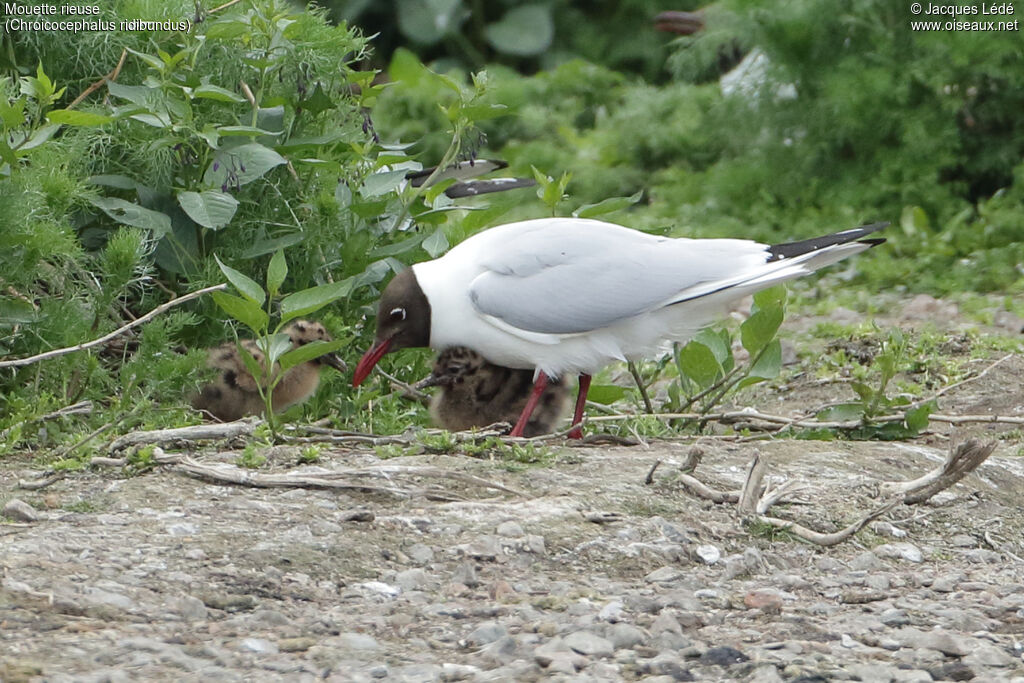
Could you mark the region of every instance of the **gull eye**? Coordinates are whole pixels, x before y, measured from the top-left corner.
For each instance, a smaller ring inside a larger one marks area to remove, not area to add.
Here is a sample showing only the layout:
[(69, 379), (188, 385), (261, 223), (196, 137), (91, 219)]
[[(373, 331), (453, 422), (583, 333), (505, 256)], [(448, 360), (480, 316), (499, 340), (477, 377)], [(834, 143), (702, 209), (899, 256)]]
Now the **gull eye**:
[(406, 310), (401, 307), (396, 307), (390, 311), (390, 319), (397, 321), (404, 321), (406, 318)]

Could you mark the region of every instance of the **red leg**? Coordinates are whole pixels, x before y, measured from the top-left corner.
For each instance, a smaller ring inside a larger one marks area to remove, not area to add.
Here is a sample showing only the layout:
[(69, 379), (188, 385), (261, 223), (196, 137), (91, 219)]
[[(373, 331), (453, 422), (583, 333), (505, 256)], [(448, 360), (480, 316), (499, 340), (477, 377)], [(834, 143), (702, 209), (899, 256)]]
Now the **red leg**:
[(574, 428), (568, 433), (568, 438), (575, 439), (582, 439), (582, 430), (581, 426), (586, 399), (591, 381), (591, 374), (579, 374), (579, 390), (572, 424)]
[(531, 394), (516, 424), (513, 428), (509, 435), (515, 437), (519, 437), (523, 436), (526, 425), (548, 384), (548, 377), (542, 372), (538, 372)]

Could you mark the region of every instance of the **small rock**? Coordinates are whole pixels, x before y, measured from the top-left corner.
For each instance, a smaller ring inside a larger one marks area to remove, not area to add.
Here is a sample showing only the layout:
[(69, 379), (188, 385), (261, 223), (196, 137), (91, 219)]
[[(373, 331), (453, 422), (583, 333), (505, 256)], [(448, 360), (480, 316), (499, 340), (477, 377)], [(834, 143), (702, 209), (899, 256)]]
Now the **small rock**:
[(916, 644), (917, 647), (937, 650), (947, 655), (960, 657), (970, 654), (977, 646), (976, 641), (947, 631), (935, 630), (923, 634)]
[(749, 609), (759, 609), (768, 614), (777, 614), (781, 612), (783, 604), (782, 596), (779, 591), (771, 588), (763, 588), (748, 591), (744, 597), (744, 605)]
[(866, 570), (873, 570), (884, 569), (886, 565), (881, 561), (880, 556), (870, 551), (864, 551), (851, 560), (849, 564), (850, 569), (861, 571)]
[(663, 610), (655, 619), (650, 628), (652, 635), (658, 635), (667, 632), (682, 634), (683, 629), (670, 610)]
[(681, 579), (684, 575), (682, 571), (674, 567), (664, 566), (651, 572), (644, 577), (644, 580), (649, 583), (670, 583)]
[(480, 668), (474, 666), (458, 664), (446, 662), (442, 666), (440, 680), (446, 682), (453, 682), (470, 680), (477, 676), (480, 672)]
[(278, 646), (274, 643), (268, 640), (259, 638), (244, 638), (239, 645), (239, 649), (260, 654), (278, 654), (279, 650)]
[(726, 667), (743, 662), (750, 661), (748, 657), (740, 651), (734, 648), (728, 646), (712, 647), (704, 652), (700, 657), (700, 663), (707, 665), (714, 665)]
[(608, 603), (602, 608), (598, 614), (598, 618), (604, 621), (614, 623), (621, 620), (624, 612), (622, 602), (616, 600)]
[(942, 664), (938, 666), (925, 669), (935, 681), (966, 681), (974, 679), (976, 675), (972, 669), (961, 662), (957, 661)]
[(199, 526), (195, 524), (186, 522), (177, 522), (179, 523), (169, 524), (166, 528), (167, 533), (173, 536), (191, 536), (196, 535), (199, 531)]
[(342, 648), (354, 651), (365, 652), (375, 652), (381, 649), (381, 647), (374, 637), (367, 634), (355, 632), (343, 632), (336, 636), (338, 644)]
[(387, 597), (397, 597), (401, 592), (401, 588), (379, 581), (370, 581), (361, 583), (355, 584), (356, 587), (361, 588), (371, 593), (375, 593)]
[(497, 622), (493, 621), (489, 621), (481, 624), (469, 634), (466, 639), (467, 643), (474, 647), (479, 647), (493, 642), (507, 635), (508, 632), (506, 628)]
[(425, 571), (420, 568), (412, 568), (397, 573), (394, 580), (398, 587), (405, 591), (410, 591), (423, 589), (428, 584), (428, 577)]
[(500, 536), (508, 538), (519, 538), (525, 535), (525, 533), (521, 525), (514, 521), (509, 520), (501, 523), (496, 527), (496, 533)]
[(880, 621), (887, 626), (903, 626), (910, 623), (910, 619), (907, 613), (901, 609), (891, 608), (883, 611), (879, 616)]
[(175, 607), (175, 611), (183, 617), (187, 621), (201, 621), (208, 618), (208, 611), (206, 606), (202, 600), (190, 595), (184, 595), (177, 600)]
[(985, 549), (973, 549), (964, 553), (964, 556), (969, 562), (981, 564), (998, 564), (1003, 562), (1003, 558), (1001, 554), (997, 552)]
[(654, 675), (663, 676), (668, 676), (675, 681), (695, 681), (694, 676), (687, 670), (679, 659), (673, 655), (665, 653), (661, 654), (654, 658), (644, 667), (646, 671)]
[(923, 561), (923, 553), (918, 547), (910, 543), (904, 542), (897, 542), (899, 543), (885, 544), (876, 547), (873, 551), (879, 558), (898, 559), (903, 559), (915, 563), (919, 563)]
[(477, 579), (475, 566), (469, 562), (462, 562), (454, 571), (450, 579), (451, 583), (462, 584), (470, 588), (474, 588), (479, 586), (479, 580)]
[(409, 547), (405, 552), (414, 563), (422, 565), (433, 561), (434, 557), (434, 552), (430, 547), (422, 543), (416, 543)]
[(762, 665), (757, 667), (747, 679), (747, 683), (782, 683), (783, 679), (779, 674), (777, 668), (772, 665)]
[(704, 544), (696, 547), (695, 552), (699, 559), (706, 564), (711, 565), (717, 563), (721, 558), (721, 551), (715, 546), (708, 544)]
[(296, 652), (303, 652), (316, 645), (318, 641), (314, 638), (310, 637), (296, 637), (294, 638), (287, 638), (283, 639), (278, 642), (278, 647), (281, 652), (289, 653)]
[(491, 598), (500, 602), (506, 601), (510, 596), (514, 596), (516, 593), (515, 589), (506, 580), (499, 580), (489, 586), (488, 594)]
[(956, 547), (965, 548), (969, 548), (976, 547), (978, 544), (974, 537), (966, 534), (954, 534), (949, 540), (950, 544)]
[(995, 667), (1007, 667), (1014, 666), (1018, 661), (1003, 649), (992, 645), (984, 644), (980, 644), (974, 648), (972, 652), (963, 659), (963, 663), (972, 666)]
[(608, 630), (607, 635), (612, 643), (615, 650), (626, 649), (632, 648), (646, 641), (647, 636), (642, 630), (634, 625), (620, 622), (615, 624)]
[(27, 522), (34, 522), (40, 520), (40, 513), (30, 505), (19, 499), (10, 499), (4, 506), (0, 514), (14, 521)]
[(577, 631), (568, 635), (564, 639), (565, 644), (574, 651), (587, 656), (598, 657), (610, 657), (614, 652), (614, 648), (612, 642), (589, 631)]

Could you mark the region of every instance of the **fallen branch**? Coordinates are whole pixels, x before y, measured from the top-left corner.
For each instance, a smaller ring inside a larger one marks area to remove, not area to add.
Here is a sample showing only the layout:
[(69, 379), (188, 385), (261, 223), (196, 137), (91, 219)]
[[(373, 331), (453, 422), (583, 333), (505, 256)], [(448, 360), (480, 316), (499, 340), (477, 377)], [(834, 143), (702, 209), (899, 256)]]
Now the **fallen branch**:
[(832, 533), (822, 533), (809, 529), (789, 520), (785, 520), (764, 515), (756, 515), (752, 518), (759, 522), (790, 533), (806, 541), (823, 546), (833, 546), (851, 537), (877, 518), (890, 511), (902, 502), (902, 498), (895, 498), (856, 522), (839, 531)]
[[(403, 478), (426, 478), (452, 480), (477, 487), (496, 490), (522, 497), (526, 494), (510, 487), (472, 475), (447, 469), (429, 466), (383, 465), (372, 467), (317, 473), (273, 473), (261, 472), (224, 464), (211, 465), (200, 462), (185, 454), (167, 454), (158, 445), (153, 451), (152, 460), (155, 464), (168, 466), (187, 475), (218, 483), (263, 488), (316, 488), (354, 490), (391, 495), (404, 498), (416, 493), (436, 497), (444, 493), (425, 489), (406, 489), (391, 485), (376, 485), (363, 480), (381, 479), (390, 482)], [(92, 462), (96, 465), (122, 467), (129, 463), (125, 458), (94, 458)]]
[(147, 431), (135, 431), (122, 436), (112, 442), (110, 446), (110, 451), (114, 452), (134, 446), (210, 440), (231, 439), (243, 436), (250, 436), (262, 421), (251, 417), (236, 421), (225, 423), (195, 425), (186, 427)]
[(67, 109), (73, 109), (91, 94), (107, 83), (116, 80), (125, 62), (128, 53), (127, 49), (123, 49), (119, 61), (113, 70), (89, 86), (67, 106)]
[(903, 495), (907, 504), (922, 503), (943, 490), (949, 488), (975, 469), (990, 456), (996, 446), (996, 441), (985, 443), (978, 439), (970, 439), (951, 448), (943, 464), (916, 479), (903, 482), (884, 482), (879, 489), (885, 495)]
[(227, 284), (220, 284), (195, 291), (171, 300), (161, 305), (139, 318), (100, 338), (71, 347), (56, 349), (28, 357), (12, 360), (0, 361), (0, 368), (26, 366), (42, 360), (60, 356), (98, 346), (150, 320), (171, 308), (210, 292), (226, 289)]
[(737, 502), (738, 511), (743, 515), (749, 515), (758, 510), (757, 502), (763, 490), (763, 481), (767, 468), (767, 462), (756, 450), (747, 470), (747, 474)]

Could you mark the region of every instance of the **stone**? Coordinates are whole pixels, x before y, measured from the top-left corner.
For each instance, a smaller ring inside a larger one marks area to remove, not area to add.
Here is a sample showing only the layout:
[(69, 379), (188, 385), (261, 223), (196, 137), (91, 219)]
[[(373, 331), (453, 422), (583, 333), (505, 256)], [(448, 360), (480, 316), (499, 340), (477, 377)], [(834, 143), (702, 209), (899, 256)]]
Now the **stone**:
[(624, 611), (622, 602), (616, 600), (608, 603), (599, 611), (598, 618), (604, 621), (614, 623), (619, 621), (623, 618)]
[(711, 648), (704, 652), (700, 657), (701, 664), (727, 667), (736, 664), (749, 661), (748, 657), (740, 651), (734, 648), (727, 646), (720, 646)]
[(508, 634), (507, 628), (495, 621), (489, 621), (481, 624), (468, 635), (466, 639), (467, 643), (473, 647), (479, 647), (491, 643)]
[(747, 592), (744, 596), (744, 605), (749, 609), (759, 609), (768, 614), (777, 614), (781, 612), (783, 604), (782, 596), (778, 590), (771, 588), (759, 588)]
[(178, 598), (174, 606), (175, 611), (183, 617), (187, 621), (201, 621), (208, 618), (208, 610), (205, 604), (199, 599), (190, 595), (185, 595)]
[(271, 641), (260, 638), (245, 638), (239, 644), (239, 649), (259, 654), (278, 654), (279, 650), (277, 645)]
[(643, 630), (631, 624), (620, 622), (609, 628), (606, 634), (616, 650), (632, 648), (647, 641), (647, 636)]
[(972, 652), (963, 658), (963, 663), (969, 666), (976, 667), (998, 667), (1000, 668), (1014, 666), (1020, 661), (1007, 653), (1005, 649), (993, 645), (981, 644), (974, 648)]
[(381, 646), (372, 635), (355, 632), (344, 632), (336, 635), (336, 641), (342, 648), (355, 651), (362, 651), (367, 652), (380, 650)]
[(4, 506), (0, 512), (5, 517), (14, 521), (23, 522), (37, 522), (41, 517), (41, 513), (27, 503), (19, 499), (14, 498), (9, 500)]
[(670, 583), (678, 580), (684, 577), (684, 573), (679, 569), (669, 566), (664, 566), (647, 574), (643, 579), (648, 583)]
[(915, 563), (921, 563), (924, 559), (922, 551), (916, 546), (907, 542), (896, 542), (898, 543), (885, 544), (875, 547), (873, 551), (879, 558), (894, 559), (900, 559)]
[(411, 568), (397, 573), (394, 580), (395, 584), (404, 591), (422, 590), (428, 585), (428, 577), (425, 571), (421, 568)]
[(697, 545), (695, 549), (695, 553), (700, 560), (706, 564), (713, 565), (721, 559), (721, 552), (716, 546), (708, 544)]
[(590, 631), (585, 630), (573, 632), (564, 638), (565, 644), (573, 650), (583, 655), (594, 657), (610, 657), (614, 652), (614, 647), (611, 641), (605, 638), (601, 637)]
[(496, 531), (497, 535), (508, 538), (519, 538), (524, 537), (525, 533), (521, 525), (514, 521), (509, 520), (501, 523), (496, 527)]

